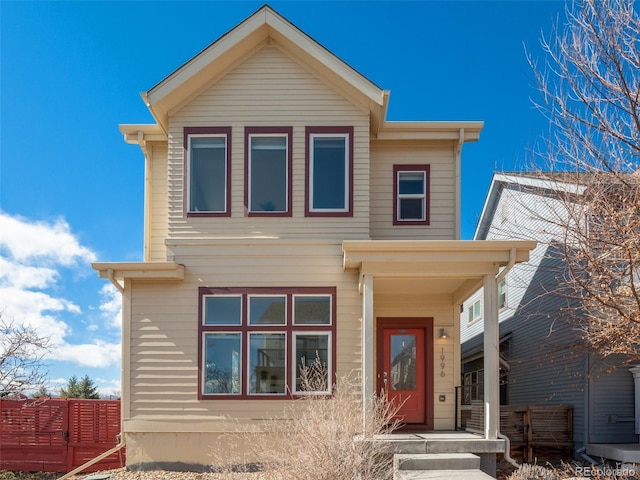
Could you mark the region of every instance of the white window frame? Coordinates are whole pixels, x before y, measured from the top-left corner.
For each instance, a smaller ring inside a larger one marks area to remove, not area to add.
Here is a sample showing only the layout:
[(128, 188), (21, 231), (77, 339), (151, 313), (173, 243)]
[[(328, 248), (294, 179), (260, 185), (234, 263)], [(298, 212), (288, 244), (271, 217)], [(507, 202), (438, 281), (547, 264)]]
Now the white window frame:
[[(294, 394), (299, 395), (317, 395), (321, 394), (332, 395), (332, 383), (330, 376), (333, 371), (332, 358), (332, 331), (297, 330), (293, 330), (292, 352), (292, 356), (291, 360), (293, 363), (292, 367), (291, 384)], [(308, 335), (327, 336), (327, 343), (327, 390), (323, 391), (310, 391), (298, 390), (296, 381), (297, 371), (297, 345), (296, 341), (298, 335)]]
[[(350, 145), (351, 137), (349, 133), (309, 133), (309, 173), (309, 196), (308, 200), (309, 204), (309, 212), (316, 213), (344, 213), (349, 212), (350, 187)], [(317, 208), (313, 205), (314, 191), (314, 186), (315, 182), (313, 173), (314, 169), (314, 142), (316, 138), (338, 138), (344, 138), (345, 153), (344, 164), (344, 180), (345, 184), (344, 195), (344, 207), (336, 209), (334, 208)]]
[[(426, 206), (427, 192), (427, 173), (423, 170), (398, 170), (396, 179), (398, 194), (397, 192), (396, 221), (399, 222), (422, 222), (426, 221), (426, 212), (427, 204)], [(400, 177), (404, 174), (420, 174), (422, 177), (423, 185), (422, 194), (404, 194), (400, 193)], [(401, 205), (403, 199), (420, 199), (422, 202), (422, 213), (421, 218), (401, 218)]]
[[(469, 304), (468, 323), (469, 324), (475, 323), (476, 322), (481, 319), (482, 319), (482, 301), (481, 299), (477, 299)], [(475, 305), (479, 305), (478, 309), (478, 313), (476, 316), (475, 312), (475, 308), (474, 310)]]
[[(312, 326), (316, 325), (321, 326), (333, 326), (333, 318), (332, 314), (333, 310), (333, 299), (332, 295), (326, 294), (292, 294), (292, 326)], [(296, 297), (308, 297), (329, 298), (329, 323), (327, 324), (297, 323), (296, 324), (295, 307)]]
[[(229, 139), (227, 133), (188, 133), (187, 138), (186, 187), (186, 209), (188, 214), (216, 214), (220, 215), (229, 213), (229, 206), (227, 201), (228, 197), (228, 191), (227, 193), (228, 184), (229, 166), (228, 157)], [(192, 177), (192, 151), (193, 153), (192, 140), (195, 138), (224, 138), (224, 193), (223, 191), (224, 206), (224, 210), (196, 210), (192, 209), (191, 201)]]
[[(289, 174), (289, 144), (291, 140), (288, 133), (248, 133), (248, 140), (247, 144), (248, 152), (247, 186), (248, 192), (248, 199), (247, 212), (254, 214), (285, 214), (289, 213)], [(264, 138), (266, 137), (281, 137), (285, 139), (284, 161), (285, 167), (285, 197), (284, 201), (285, 209), (269, 211), (265, 210), (251, 210), (252, 200), (252, 150), (252, 138)]]

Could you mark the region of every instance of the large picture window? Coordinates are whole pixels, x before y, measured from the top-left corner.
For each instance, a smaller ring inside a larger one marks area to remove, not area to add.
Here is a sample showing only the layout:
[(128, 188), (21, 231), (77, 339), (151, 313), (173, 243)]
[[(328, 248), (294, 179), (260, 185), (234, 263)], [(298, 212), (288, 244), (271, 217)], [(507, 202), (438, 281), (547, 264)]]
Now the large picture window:
[(200, 339), (199, 398), (206, 399), (235, 398), (280, 398), (311, 393), (330, 393), (335, 359), (335, 287), (268, 288), (218, 288), (200, 287), (199, 292), (199, 325)]
[(394, 165), (394, 217), (393, 221), (394, 225), (429, 225), (429, 165)]
[(291, 216), (291, 172), (292, 158), (291, 147), (292, 127), (245, 127), (245, 177), (246, 181), (245, 196), (245, 204), (248, 215)]
[(188, 216), (230, 216), (230, 143), (231, 129), (224, 127), (192, 127), (184, 129), (185, 171), (185, 211)]
[(353, 127), (306, 127), (306, 216), (351, 216), (353, 199)]

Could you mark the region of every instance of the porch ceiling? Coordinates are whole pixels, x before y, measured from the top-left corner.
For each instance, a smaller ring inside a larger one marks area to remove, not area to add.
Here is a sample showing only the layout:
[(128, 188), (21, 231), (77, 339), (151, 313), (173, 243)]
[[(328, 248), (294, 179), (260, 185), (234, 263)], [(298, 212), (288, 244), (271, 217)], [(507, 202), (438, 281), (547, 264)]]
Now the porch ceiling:
[(536, 242), (516, 240), (512, 241), (438, 241), (344, 240), (343, 245), (343, 269), (358, 269), (361, 275), (370, 275), (375, 279), (376, 291), (395, 294), (406, 293), (451, 294), (454, 302), (462, 301), (481, 286), (483, 277), (488, 274), (495, 275), (512, 260), (516, 263), (528, 261), (530, 250), (536, 247)]

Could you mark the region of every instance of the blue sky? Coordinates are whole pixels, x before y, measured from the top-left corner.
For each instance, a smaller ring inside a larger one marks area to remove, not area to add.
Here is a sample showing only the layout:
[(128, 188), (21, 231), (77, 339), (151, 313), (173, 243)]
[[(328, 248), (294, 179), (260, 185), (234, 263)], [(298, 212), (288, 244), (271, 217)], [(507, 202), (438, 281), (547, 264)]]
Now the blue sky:
[[(122, 123), (153, 123), (140, 95), (260, 7), (263, 2), (124, 2), (19, 2), (0, 0), (0, 308), (6, 318), (30, 323), (52, 338), (54, 348), (48, 360), (51, 389), (55, 390), (72, 375), (92, 377), (105, 395), (119, 390), (120, 362), (119, 295), (89, 267), (91, 261), (136, 261), (142, 259), (143, 181), (143, 157), (138, 147), (125, 144), (117, 126)], [(463, 207), (462, 238), (471, 238), (494, 170), (518, 170), (531, 160), (530, 150), (548, 127), (529, 99), (536, 96), (533, 74), (526, 61), (525, 48), (535, 57), (540, 57), (539, 39), (564, 12), (563, 1), (504, 1), (320, 2), (271, 2), (274, 9), (381, 87), (391, 90), (388, 120), (485, 120), (480, 142), (466, 145), (463, 150)]]

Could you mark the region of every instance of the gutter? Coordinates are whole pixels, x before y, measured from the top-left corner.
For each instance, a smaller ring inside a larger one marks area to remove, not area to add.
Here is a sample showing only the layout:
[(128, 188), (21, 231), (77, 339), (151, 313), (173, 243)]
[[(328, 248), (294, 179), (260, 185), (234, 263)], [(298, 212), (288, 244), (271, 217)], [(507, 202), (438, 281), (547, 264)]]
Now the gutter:
[(82, 465), (60, 477), (58, 480), (65, 480), (73, 476), (109, 456), (125, 447), (126, 442), (123, 435), (121, 441), (114, 447)]
[(108, 268), (110, 269), (107, 269), (107, 277), (110, 281), (120, 292), (120, 293), (124, 295), (124, 287), (116, 280), (114, 276), (114, 272), (112, 268)]

